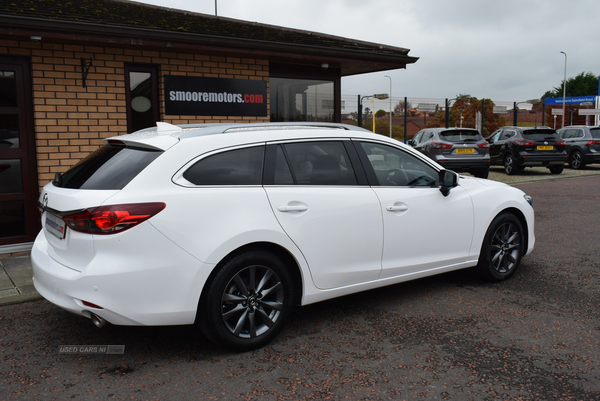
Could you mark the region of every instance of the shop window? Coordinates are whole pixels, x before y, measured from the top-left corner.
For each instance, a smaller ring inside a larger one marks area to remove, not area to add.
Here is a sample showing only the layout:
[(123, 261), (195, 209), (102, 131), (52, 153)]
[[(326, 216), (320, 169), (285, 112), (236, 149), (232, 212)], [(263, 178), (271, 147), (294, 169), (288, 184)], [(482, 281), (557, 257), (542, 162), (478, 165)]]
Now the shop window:
[(134, 132), (146, 128), (155, 126), (157, 121), (159, 121), (158, 102), (158, 82), (157, 78), (158, 72), (156, 66), (143, 66), (129, 65), (125, 67), (125, 72), (127, 95), (127, 112), (128, 132)]
[(296, 121), (319, 122), (335, 122), (334, 99), (334, 80), (328, 80), (276, 78), (272, 77), (270, 81), (271, 121), (277, 122)]

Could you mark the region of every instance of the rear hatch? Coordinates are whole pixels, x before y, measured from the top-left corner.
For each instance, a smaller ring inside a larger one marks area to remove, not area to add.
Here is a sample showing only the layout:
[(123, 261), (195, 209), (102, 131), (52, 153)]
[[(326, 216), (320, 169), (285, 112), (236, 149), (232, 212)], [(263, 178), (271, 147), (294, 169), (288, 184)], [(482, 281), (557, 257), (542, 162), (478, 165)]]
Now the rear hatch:
[(477, 131), (465, 130), (449, 130), (438, 133), (442, 142), (438, 145), (442, 155), (451, 158), (468, 158), (472, 157), (477, 158), (489, 157), (489, 144)]
[(55, 180), (44, 187), (38, 202), (42, 215), (42, 231), (48, 243), (48, 254), (56, 261), (74, 270), (81, 271), (95, 255), (93, 235), (71, 229), (68, 224), (73, 224), (73, 216), (89, 213), (105, 203), (121, 190), (145, 168), (162, 154), (164, 150), (147, 144), (113, 139), (109, 139), (104, 145), (64, 173), (56, 175)]
[(552, 129), (532, 129), (528, 130), (523, 130), (523, 140), (515, 140), (515, 143), (523, 150), (529, 153), (540, 155), (562, 153), (565, 149), (565, 141)]

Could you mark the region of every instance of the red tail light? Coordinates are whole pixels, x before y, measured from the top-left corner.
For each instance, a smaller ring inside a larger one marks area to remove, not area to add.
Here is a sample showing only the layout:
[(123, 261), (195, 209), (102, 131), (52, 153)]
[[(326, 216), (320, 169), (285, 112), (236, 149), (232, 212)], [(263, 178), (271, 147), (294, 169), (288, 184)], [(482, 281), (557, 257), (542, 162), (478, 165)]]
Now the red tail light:
[(484, 143), (478, 144), (478, 147), (484, 149), (486, 149), (490, 147), (490, 144), (486, 142), (487, 143)]
[(103, 206), (88, 209), (78, 213), (62, 217), (65, 222), (72, 230), (87, 233), (104, 235), (122, 232), (135, 226), (147, 220), (163, 210), (167, 205), (163, 203), (143, 203), (139, 204), (130, 204)]
[(589, 141), (586, 145), (587, 146), (597, 145), (600, 144), (600, 140), (591, 140), (593, 141)]
[(444, 143), (436, 142), (432, 142), (431, 145), (433, 148), (438, 149), (448, 149), (452, 148), (453, 145)]
[(564, 140), (560, 140), (562, 141), (558, 141), (557, 144), (557, 145), (562, 146), (566, 145), (566, 141)]
[(514, 140), (514, 143), (518, 146), (534, 146), (535, 144), (536, 143), (532, 141), (520, 140), (516, 139), (518, 140)]

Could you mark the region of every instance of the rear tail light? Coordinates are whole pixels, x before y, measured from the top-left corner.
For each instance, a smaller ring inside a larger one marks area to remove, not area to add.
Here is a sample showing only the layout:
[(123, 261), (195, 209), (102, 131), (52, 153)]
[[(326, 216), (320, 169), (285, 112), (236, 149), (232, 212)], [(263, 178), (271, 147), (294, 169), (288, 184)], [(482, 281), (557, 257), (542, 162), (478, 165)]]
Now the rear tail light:
[(560, 146), (562, 146), (566, 145), (566, 141), (565, 140), (561, 140), (556, 143), (556, 144)]
[(520, 140), (516, 139), (518, 140), (514, 140), (514, 143), (518, 146), (534, 146), (535, 144), (536, 143), (532, 141)]
[(591, 146), (600, 144), (600, 140), (591, 140), (593, 141), (589, 141), (586, 145), (587, 146)]
[(453, 145), (439, 142), (432, 142), (431, 145), (433, 148), (438, 149), (448, 149), (452, 148)]
[(484, 143), (478, 144), (478, 147), (482, 149), (486, 149), (490, 147), (490, 144), (486, 142), (487, 143)]
[(139, 204), (130, 204), (103, 206), (93, 208), (89, 208), (84, 211), (62, 217), (66, 224), (72, 229), (79, 232), (102, 235), (111, 234), (122, 232), (135, 226), (149, 219), (161, 211), (166, 207), (166, 203), (143, 203)]

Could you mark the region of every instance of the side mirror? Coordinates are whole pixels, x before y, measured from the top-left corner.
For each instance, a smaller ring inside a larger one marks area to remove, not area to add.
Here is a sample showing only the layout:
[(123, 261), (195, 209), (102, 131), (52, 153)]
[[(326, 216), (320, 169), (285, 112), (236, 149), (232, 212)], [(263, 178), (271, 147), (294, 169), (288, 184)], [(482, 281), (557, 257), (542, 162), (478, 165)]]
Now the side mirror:
[(457, 174), (453, 171), (447, 170), (441, 170), (439, 173), (440, 191), (445, 197), (449, 195), (451, 189), (457, 186), (458, 178)]

